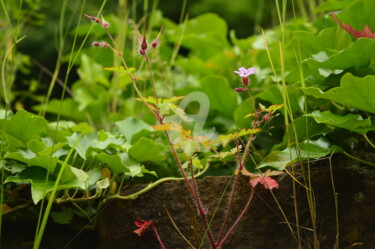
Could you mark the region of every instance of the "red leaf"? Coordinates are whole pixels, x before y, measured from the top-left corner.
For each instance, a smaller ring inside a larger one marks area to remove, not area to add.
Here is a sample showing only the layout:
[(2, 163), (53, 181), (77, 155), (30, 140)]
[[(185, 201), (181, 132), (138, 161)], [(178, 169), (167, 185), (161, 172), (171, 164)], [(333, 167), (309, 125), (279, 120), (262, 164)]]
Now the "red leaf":
[(365, 25), (364, 29), (359, 31), (357, 31), (349, 24), (344, 24), (340, 21), (337, 18), (335, 13), (332, 13), (332, 16), (335, 21), (344, 29), (353, 36), (357, 39), (363, 37), (371, 38), (374, 39), (375, 37), (375, 33), (371, 31), (371, 30), (368, 25)]
[(278, 188), (279, 185), (278, 184), (273, 178), (269, 177), (268, 176), (264, 177), (259, 176), (259, 177), (254, 178), (250, 180), (252, 187), (254, 187), (259, 183), (263, 185), (265, 189), (269, 189)]
[(153, 226), (154, 222), (155, 221), (149, 220), (151, 221), (141, 220), (140, 218), (140, 221), (135, 221), (134, 224), (139, 228), (133, 231), (135, 233), (140, 237), (149, 230)]

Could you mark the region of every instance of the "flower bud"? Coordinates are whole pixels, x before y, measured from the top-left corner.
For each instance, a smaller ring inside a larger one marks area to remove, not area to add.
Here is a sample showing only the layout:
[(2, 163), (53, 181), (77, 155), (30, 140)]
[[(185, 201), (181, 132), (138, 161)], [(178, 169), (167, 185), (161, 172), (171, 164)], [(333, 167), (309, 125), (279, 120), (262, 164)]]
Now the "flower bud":
[(99, 46), (103, 48), (108, 47), (109, 47), (109, 44), (106, 42), (100, 42)]
[(272, 118), (272, 117), (271, 113), (269, 113), (265, 114), (262, 118), (262, 122), (266, 122)]
[(104, 21), (103, 20), (102, 25), (105, 29), (108, 29), (109, 25), (110, 24), (106, 21)]
[(101, 22), (102, 26), (106, 29), (108, 29), (109, 25), (109, 23), (104, 19), (103, 15), (101, 15), (102, 21)]
[(144, 36), (141, 44), (141, 49), (145, 50), (143, 51), (147, 50), (148, 45), (147, 44), (145, 37)]
[(235, 88), (234, 91), (239, 92), (243, 92), (247, 90), (244, 88)]
[(249, 82), (249, 81), (248, 77), (242, 77), (242, 82), (244, 86), (248, 86)]
[(151, 44), (154, 49), (158, 44), (158, 38), (156, 38)]
[(92, 41), (92, 46), (100, 46), (100, 42), (96, 41), (94, 41), (93, 43)]
[(139, 51), (139, 52), (141, 55), (145, 55), (146, 53), (146, 52), (142, 47)]

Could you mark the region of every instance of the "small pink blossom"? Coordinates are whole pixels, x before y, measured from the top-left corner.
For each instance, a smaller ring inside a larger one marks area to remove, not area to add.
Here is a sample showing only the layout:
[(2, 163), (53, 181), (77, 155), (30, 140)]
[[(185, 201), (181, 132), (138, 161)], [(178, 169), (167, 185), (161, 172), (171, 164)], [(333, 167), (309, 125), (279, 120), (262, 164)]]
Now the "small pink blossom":
[(245, 67), (241, 67), (240, 69), (239, 67), (239, 71), (235, 71), (233, 72), (239, 75), (239, 76), (243, 78), (247, 77), (252, 74), (255, 74), (255, 68), (250, 68), (246, 69)]
[(101, 20), (101, 25), (106, 29), (110, 28), (109, 27), (109, 22), (108, 22), (104, 19), (103, 15), (101, 15), (102, 21)]

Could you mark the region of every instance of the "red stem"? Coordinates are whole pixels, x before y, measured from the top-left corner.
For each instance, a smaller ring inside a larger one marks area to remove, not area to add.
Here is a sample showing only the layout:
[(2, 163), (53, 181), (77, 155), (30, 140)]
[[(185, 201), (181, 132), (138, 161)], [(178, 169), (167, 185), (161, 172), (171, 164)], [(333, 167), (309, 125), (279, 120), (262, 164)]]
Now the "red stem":
[(233, 231), (236, 226), (237, 226), (239, 222), (243, 217), (250, 205), (254, 194), (254, 188), (252, 188), (252, 191), (247, 203), (245, 207), (235, 222), (227, 233), (224, 237), (217, 245), (217, 247), (218, 249), (221, 248), (226, 240)]
[(154, 224), (153, 222), (152, 225), (152, 226), (155, 233), (158, 241), (160, 245), (163, 249), (167, 249), (166, 248), (163, 243), (160, 237)]
[[(185, 172), (183, 168), (180, 160), (174, 147), (169, 135), (167, 131), (164, 131), (165, 134), (172, 150), (172, 152), (182, 174), (186, 184), (193, 197), (194, 198), (197, 205), (198, 211), (200, 215), (205, 229), (206, 229), (212, 248), (216, 249), (216, 244), (210, 231), (208, 225), (205, 212), (204, 211), (200, 201), (199, 196), (195, 194), (197, 191), (195, 186), (195, 191), (189, 181)], [(162, 124), (162, 120), (160, 123)], [(192, 178), (193, 180), (193, 176), (192, 174)]]
[[(240, 155), (238, 155), (238, 160), (239, 167), (238, 172), (236, 176), (232, 191), (229, 205), (227, 211), (226, 216), (223, 223), (220, 234), (218, 238), (216, 243), (218, 244), (220, 241), (224, 233), (225, 228), (227, 224), (231, 210), (232, 205), (234, 200), (235, 193), (239, 178), (241, 171), (243, 168)], [(238, 154), (240, 153), (239, 147), (238, 144), (238, 140), (236, 140), (236, 145)]]

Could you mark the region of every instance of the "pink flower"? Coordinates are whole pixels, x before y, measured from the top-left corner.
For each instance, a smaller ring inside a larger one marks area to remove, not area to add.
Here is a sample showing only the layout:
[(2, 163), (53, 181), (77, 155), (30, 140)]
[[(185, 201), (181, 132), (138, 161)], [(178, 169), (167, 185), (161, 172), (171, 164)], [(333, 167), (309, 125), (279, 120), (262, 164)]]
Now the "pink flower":
[(245, 67), (241, 67), (240, 69), (239, 67), (239, 71), (235, 71), (233, 72), (239, 75), (239, 76), (243, 78), (247, 77), (252, 74), (255, 74), (255, 68), (250, 68), (246, 69)]

